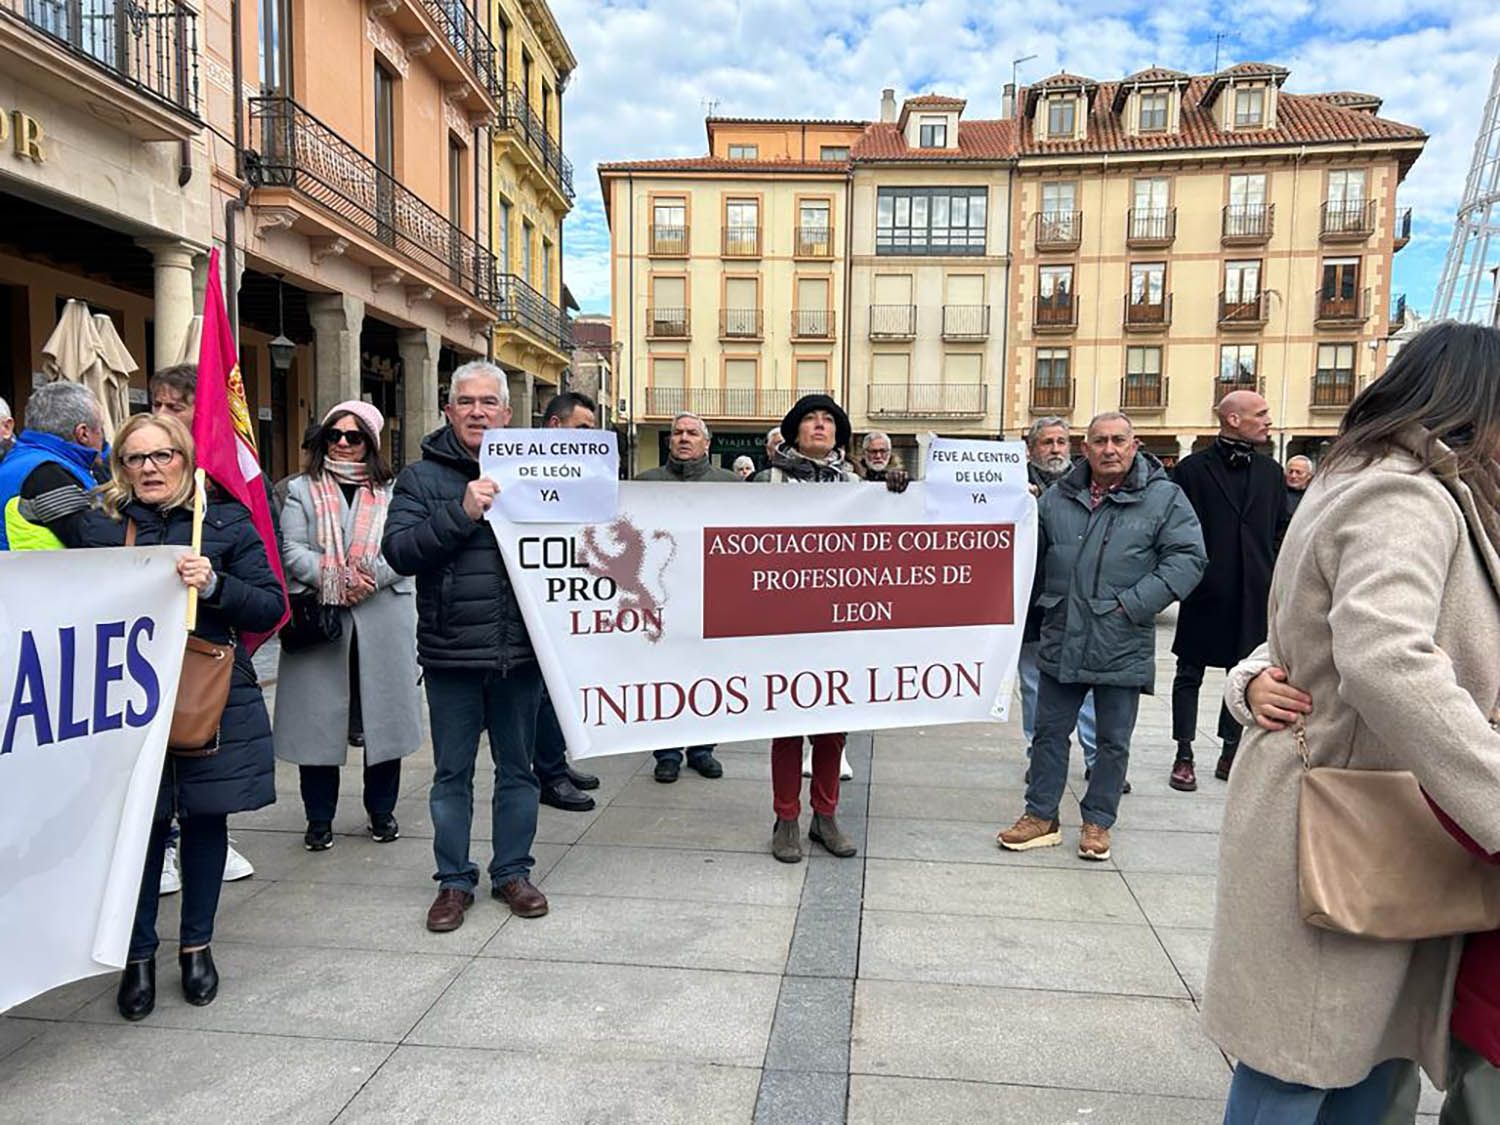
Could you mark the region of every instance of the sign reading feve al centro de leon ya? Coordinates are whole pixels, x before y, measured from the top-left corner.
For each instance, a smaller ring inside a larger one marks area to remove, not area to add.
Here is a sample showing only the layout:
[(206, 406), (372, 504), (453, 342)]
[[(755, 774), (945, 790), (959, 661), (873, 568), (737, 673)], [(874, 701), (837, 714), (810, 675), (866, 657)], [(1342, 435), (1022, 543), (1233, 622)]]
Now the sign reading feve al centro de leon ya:
[(899, 496), (873, 484), (826, 485), (692, 484), (625, 482), (614, 518), (599, 523), (523, 524), (496, 517), (491, 521), (571, 752), (580, 757), (784, 735), (1004, 719), (1008, 712), (1035, 558), (1036, 504), (1024, 487), (1004, 493), (978, 518), (948, 519), (929, 517), (920, 483)]
[(617, 435), (612, 431), (553, 428), (549, 429), (498, 429), (486, 431), (480, 450), (480, 473), (500, 485), (499, 499), (491, 512), (491, 518), (521, 523), (544, 522), (597, 522), (613, 518), (618, 504), (619, 466)]

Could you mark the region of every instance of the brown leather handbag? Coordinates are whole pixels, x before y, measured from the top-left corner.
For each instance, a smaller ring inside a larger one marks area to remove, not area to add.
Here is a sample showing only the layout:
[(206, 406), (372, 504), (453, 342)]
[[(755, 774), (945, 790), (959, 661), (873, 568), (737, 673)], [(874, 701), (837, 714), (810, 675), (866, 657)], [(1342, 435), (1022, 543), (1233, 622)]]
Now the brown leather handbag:
[(1307, 924), (1331, 931), (1366, 938), (1410, 941), (1500, 929), (1500, 870), (1468, 852), (1439, 822), (1412, 772), (1312, 767), (1303, 722), (1299, 720), (1294, 735), (1303, 766), (1298, 804), (1298, 883), (1300, 914)]
[[(168, 742), (169, 752), (180, 757), (206, 757), (218, 753), (221, 720), (227, 705), (234, 663), (235, 645), (219, 645), (191, 634), (187, 637)], [(135, 546), (136, 525), (130, 520), (126, 526), (125, 547)]]

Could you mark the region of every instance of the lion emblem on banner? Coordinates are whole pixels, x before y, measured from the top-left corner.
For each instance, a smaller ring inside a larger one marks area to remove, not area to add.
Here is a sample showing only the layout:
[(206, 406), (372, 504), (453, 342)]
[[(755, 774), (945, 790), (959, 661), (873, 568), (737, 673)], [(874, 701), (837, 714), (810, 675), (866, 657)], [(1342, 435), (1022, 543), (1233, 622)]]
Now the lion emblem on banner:
[(649, 624), (644, 633), (652, 644), (661, 640), (663, 611), (668, 599), (664, 576), (677, 554), (677, 541), (671, 533), (659, 529), (647, 532), (637, 525), (626, 512), (622, 512), (607, 524), (584, 527), (580, 561), (591, 574), (611, 580), (618, 590), (618, 609), (636, 611)]

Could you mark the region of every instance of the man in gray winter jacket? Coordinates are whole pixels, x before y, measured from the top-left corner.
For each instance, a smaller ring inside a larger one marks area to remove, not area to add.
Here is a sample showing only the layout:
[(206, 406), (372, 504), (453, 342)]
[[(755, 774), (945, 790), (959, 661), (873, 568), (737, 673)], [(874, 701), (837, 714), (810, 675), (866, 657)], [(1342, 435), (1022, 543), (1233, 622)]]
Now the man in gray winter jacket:
[(1109, 859), (1109, 831), (1116, 818), (1141, 691), (1154, 687), (1156, 615), (1194, 589), (1208, 564), (1200, 527), (1192, 506), (1153, 456), (1139, 449), (1129, 417), (1113, 411), (1095, 417), (1087, 431), (1084, 459), (1043, 495), (1039, 504), (1038, 573), (1043, 588), (1037, 603), (1044, 612), (1039, 645), (1040, 682), (1025, 813), (997, 838), (1002, 848), (1021, 850), (1061, 844), (1058, 813), (1067, 778), (1069, 741), (1085, 696), (1093, 690), (1097, 721), (1097, 756), (1082, 804), (1081, 859)]

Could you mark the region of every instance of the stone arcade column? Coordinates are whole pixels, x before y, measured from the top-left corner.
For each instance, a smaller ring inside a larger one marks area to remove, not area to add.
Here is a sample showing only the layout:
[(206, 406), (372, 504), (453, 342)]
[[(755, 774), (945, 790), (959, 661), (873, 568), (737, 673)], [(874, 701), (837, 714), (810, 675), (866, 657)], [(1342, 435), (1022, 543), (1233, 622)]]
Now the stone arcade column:
[(441, 337), (436, 331), (425, 329), (399, 330), (397, 337), (399, 353), (402, 361), (402, 374), (404, 397), (404, 410), (401, 422), (401, 442), (405, 463), (410, 464), (421, 459), (420, 441), (428, 433), (437, 428), (441, 421), (441, 404), (438, 400), (438, 365)]
[(157, 368), (167, 367), (177, 362), (185, 342), (190, 324), (196, 312), (194, 280), (195, 257), (200, 255), (199, 249), (185, 242), (174, 240), (141, 240), (140, 245), (152, 254), (154, 281), (153, 337), (154, 341), (154, 363)]
[(360, 338), (365, 305), (358, 297), (336, 294), (310, 294), (307, 299), (308, 311), (315, 333), (314, 389), (315, 419), (321, 419), (337, 402), (360, 399)]

